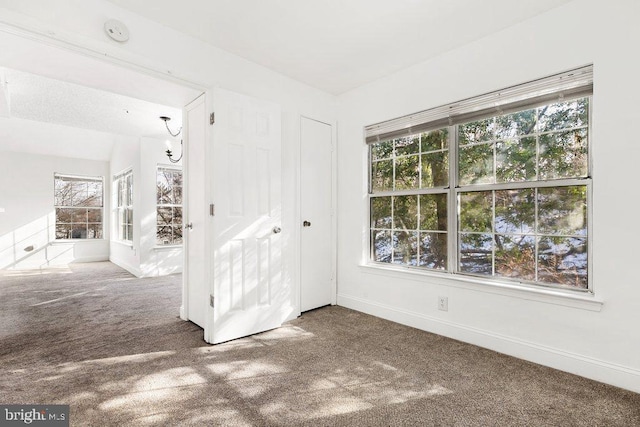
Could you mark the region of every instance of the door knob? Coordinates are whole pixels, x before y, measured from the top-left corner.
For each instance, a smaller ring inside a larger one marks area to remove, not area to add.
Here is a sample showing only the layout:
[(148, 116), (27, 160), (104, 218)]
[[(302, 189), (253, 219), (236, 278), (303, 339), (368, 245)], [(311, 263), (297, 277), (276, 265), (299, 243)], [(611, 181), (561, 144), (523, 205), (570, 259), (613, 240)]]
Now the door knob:
[(304, 222), (303, 220), (303, 227), (310, 227), (311, 225), (311, 223), (310, 222), (305, 220)]
[(277, 226), (275, 226), (272, 230), (273, 233), (276, 234), (280, 233), (281, 232), (281, 228)]
[(193, 223), (191, 222), (189, 223), (184, 225), (185, 230), (186, 229), (190, 229), (190, 231), (193, 227)]

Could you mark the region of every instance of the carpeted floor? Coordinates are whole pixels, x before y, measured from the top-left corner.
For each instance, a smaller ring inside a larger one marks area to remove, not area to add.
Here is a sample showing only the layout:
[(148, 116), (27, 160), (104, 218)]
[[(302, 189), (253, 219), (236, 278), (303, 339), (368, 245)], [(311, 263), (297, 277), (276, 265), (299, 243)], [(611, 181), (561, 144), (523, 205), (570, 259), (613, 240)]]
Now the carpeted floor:
[(180, 276), (139, 280), (110, 263), (74, 264), (70, 268), (31, 274), (0, 271), (0, 403), (70, 404), (72, 426), (216, 425), (225, 426), (449, 426), (640, 426), (640, 395), (342, 308), (330, 307), (312, 311), (274, 331), (216, 346), (205, 345), (201, 328), (177, 318), (180, 301)]

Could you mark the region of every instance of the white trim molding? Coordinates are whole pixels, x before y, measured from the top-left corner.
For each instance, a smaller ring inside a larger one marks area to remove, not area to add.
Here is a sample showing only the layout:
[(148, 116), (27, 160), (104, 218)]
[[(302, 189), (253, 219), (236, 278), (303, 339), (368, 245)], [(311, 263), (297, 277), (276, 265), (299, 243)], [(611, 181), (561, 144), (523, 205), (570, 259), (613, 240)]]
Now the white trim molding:
[(501, 353), (597, 381), (640, 393), (640, 370), (620, 365), (511, 337), (437, 318), (348, 295), (338, 294), (338, 305), (388, 320), (492, 350)]

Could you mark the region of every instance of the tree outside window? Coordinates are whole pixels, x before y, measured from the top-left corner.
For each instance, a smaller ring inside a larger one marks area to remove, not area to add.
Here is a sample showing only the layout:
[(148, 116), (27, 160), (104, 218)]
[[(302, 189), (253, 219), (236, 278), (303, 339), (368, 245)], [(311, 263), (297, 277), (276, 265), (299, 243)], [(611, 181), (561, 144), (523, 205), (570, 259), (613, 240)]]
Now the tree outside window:
[(102, 219), (103, 209), (103, 177), (85, 177), (55, 174), (54, 179), (55, 230), (55, 239), (103, 239), (103, 223)]
[(178, 245), (182, 244), (183, 240), (182, 201), (183, 197), (183, 177), (181, 169), (166, 167), (158, 167), (156, 176), (157, 204), (157, 228), (156, 239), (158, 245)]
[(529, 106), (518, 98), (517, 107), (499, 115), (494, 108), (487, 108), (487, 113), (477, 112), (472, 120), (449, 120), (434, 119), (435, 126), (417, 123), (418, 131), (402, 135), (402, 127), (395, 132), (390, 126), (383, 129), (392, 137), (382, 138), (368, 137), (370, 158), (369, 189), (371, 262), (389, 264), (492, 278), (520, 283), (588, 290), (588, 235), (589, 195), (591, 183), (589, 153), (590, 85), (573, 98), (549, 95), (541, 103), (536, 92)]

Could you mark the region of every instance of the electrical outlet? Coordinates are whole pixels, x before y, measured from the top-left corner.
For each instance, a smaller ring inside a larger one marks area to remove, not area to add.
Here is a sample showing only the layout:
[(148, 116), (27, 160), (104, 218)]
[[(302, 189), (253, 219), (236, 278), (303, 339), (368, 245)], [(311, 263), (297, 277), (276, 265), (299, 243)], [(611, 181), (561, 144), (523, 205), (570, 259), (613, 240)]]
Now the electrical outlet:
[(442, 311), (448, 311), (448, 297), (439, 296), (438, 299), (438, 309)]

